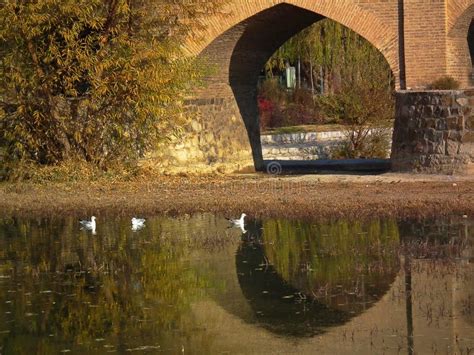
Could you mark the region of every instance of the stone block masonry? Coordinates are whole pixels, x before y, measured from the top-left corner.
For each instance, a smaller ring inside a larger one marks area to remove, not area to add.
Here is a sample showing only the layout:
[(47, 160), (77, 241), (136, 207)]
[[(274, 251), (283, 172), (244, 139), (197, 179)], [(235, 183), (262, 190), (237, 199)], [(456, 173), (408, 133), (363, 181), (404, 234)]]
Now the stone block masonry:
[(252, 156), (249, 147), (249, 141), (246, 130), (234, 98), (215, 98), (213, 99), (197, 99), (189, 100), (186, 105), (188, 121), (181, 136), (174, 138), (171, 142), (167, 141), (162, 143), (153, 153), (143, 160), (142, 164), (147, 165), (159, 172), (173, 175), (183, 173), (212, 173), (216, 172), (227, 173), (249, 168), (253, 166)]
[(443, 173), (447, 174), (471, 172), (474, 161), (474, 90), (461, 90), (459, 91), (441, 91), (401, 92), (397, 93), (396, 106), (396, 120), (394, 130), (392, 154), (392, 168), (396, 171), (415, 171), (431, 173)]
[[(306, 160), (333, 159), (334, 152), (341, 148), (348, 140), (348, 131), (329, 131), (327, 132), (307, 132), (284, 134), (276, 134), (262, 135), (261, 139), (263, 156), (265, 160)], [(374, 131), (392, 137), (392, 129), (388, 128), (380, 128)], [(389, 158), (391, 151), (391, 143), (387, 150), (385, 158)]]

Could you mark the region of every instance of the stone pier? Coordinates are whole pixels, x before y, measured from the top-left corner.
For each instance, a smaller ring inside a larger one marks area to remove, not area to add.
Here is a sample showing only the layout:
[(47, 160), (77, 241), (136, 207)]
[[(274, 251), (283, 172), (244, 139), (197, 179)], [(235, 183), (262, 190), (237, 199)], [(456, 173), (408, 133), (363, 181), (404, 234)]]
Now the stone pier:
[(473, 171), (474, 155), (474, 90), (461, 90), (457, 91), (418, 91), (414, 92), (402, 91), (397, 93), (396, 102), (396, 118), (393, 137), (392, 160), (392, 169), (396, 171), (408, 171), (451, 174), (458, 173), (468, 173)]

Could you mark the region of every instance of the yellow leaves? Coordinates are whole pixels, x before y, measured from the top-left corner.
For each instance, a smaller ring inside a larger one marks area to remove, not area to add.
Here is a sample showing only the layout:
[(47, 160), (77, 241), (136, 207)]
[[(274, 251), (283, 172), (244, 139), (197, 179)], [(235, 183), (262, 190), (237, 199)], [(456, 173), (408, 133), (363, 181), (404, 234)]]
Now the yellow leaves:
[(79, 131), (75, 131), (73, 135), (75, 141), (79, 143), (80, 141), (81, 143), (82, 138), (81, 133)]
[(86, 136), (87, 135), (91, 135), (93, 132), (92, 128), (89, 126), (88, 125), (85, 129)]

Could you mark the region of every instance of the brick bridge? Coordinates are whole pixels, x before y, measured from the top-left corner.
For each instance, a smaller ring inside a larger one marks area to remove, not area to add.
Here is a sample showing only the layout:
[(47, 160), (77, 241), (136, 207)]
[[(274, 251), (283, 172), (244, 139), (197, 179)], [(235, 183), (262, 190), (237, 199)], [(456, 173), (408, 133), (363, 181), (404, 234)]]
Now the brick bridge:
[[(394, 170), (416, 170), (448, 173), (466, 169), (474, 160), (474, 125), (471, 109), (474, 104), (474, 83), (471, 54), (474, 50), (474, 0), (295, 0), (289, 1), (267, 0), (234, 0), (229, 2), (223, 14), (207, 19), (205, 32), (198, 36), (201, 40), (191, 40), (185, 45), (189, 54), (201, 56), (211, 63), (213, 70), (207, 79), (207, 85), (198, 91), (193, 99), (188, 101), (189, 109), (195, 114), (182, 141), (177, 142), (165, 160), (169, 167), (181, 167), (186, 171), (208, 166), (238, 168), (253, 163), (257, 170), (263, 169), (257, 106), (256, 88), (259, 73), (267, 60), (283, 43), (306, 27), (324, 18), (335, 20), (363, 36), (384, 55), (396, 78), (397, 101), (392, 160)], [(427, 84), (446, 75), (452, 76), (462, 84), (462, 91), (427, 91)]]

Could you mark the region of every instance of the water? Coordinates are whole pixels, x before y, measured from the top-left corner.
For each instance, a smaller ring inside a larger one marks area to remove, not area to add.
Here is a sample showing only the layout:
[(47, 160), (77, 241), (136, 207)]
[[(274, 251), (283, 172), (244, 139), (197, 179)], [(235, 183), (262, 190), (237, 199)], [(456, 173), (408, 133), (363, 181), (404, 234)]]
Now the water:
[(81, 231), (76, 218), (53, 219), (0, 219), (0, 354), (97, 353), (118, 352), (190, 354), (226, 353), (256, 354), (269, 353), (375, 354), (474, 353), (474, 221), (455, 217), (442, 221), (416, 221), (374, 220), (369, 222), (345, 221), (324, 224), (281, 220), (251, 221), (245, 235), (238, 229), (229, 229), (226, 220), (207, 214), (177, 218), (149, 218), (144, 229), (137, 232), (131, 231), (129, 220), (103, 216), (98, 220), (97, 235)]

